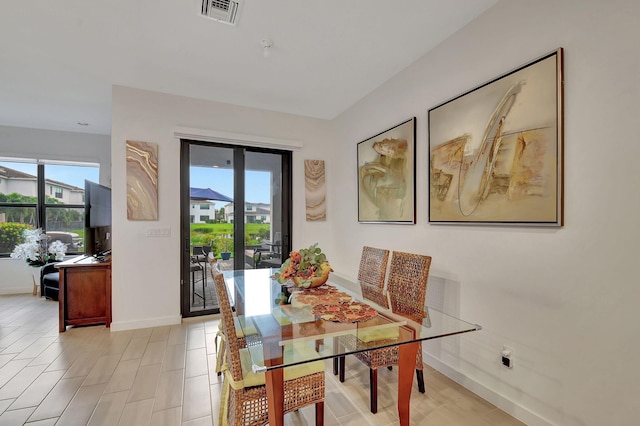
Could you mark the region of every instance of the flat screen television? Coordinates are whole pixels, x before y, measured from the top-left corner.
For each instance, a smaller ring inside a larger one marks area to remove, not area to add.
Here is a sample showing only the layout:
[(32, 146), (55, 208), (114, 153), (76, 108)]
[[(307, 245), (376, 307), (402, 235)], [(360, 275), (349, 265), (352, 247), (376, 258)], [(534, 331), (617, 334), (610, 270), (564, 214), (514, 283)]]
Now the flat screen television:
[(103, 256), (111, 252), (111, 189), (107, 187), (85, 179), (85, 191), (84, 195), (85, 203), (85, 234), (84, 239), (85, 251), (85, 255), (97, 257)]

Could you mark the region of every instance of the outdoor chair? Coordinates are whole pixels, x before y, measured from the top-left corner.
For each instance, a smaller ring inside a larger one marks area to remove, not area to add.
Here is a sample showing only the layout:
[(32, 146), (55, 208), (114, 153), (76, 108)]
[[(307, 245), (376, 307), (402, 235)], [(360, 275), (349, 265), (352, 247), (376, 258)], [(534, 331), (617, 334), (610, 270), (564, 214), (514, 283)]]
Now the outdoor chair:
[[(192, 253), (190, 260), (190, 268), (192, 288), (192, 305), (195, 301), (196, 296), (203, 300), (203, 307), (206, 307), (206, 294), (205, 290), (206, 286), (206, 255), (202, 246), (193, 246)], [(196, 284), (201, 282), (202, 288), (202, 293), (200, 294), (196, 292)], [(195, 278), (197, 274), (198, 278)]]

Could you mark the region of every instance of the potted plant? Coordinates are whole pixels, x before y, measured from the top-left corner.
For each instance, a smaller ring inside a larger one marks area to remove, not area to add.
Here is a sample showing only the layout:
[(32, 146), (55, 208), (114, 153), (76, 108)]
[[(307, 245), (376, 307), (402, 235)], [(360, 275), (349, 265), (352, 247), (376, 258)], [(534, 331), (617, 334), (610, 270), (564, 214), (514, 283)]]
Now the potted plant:
[(231, 252), (228, 251), (228, 238), (225, 237), (224, 239), (223, 237), (224, 251), (221, 251), (220, 255), (222, 260), (229, 260), (231, 256)]
[(23, 231), (24, 243), (16, 245), (11, 255), (12, 258), (21, 259), (25, 261), (30, 265), (35, 266), (41, 266), (52, 261), (59, 261), (63, 259), (66, 252), (66, 245), (60, 241), (54, 241), (47, 246), (46, 241), (46, 236), (40, 227), (36, 229), (27, 229)]

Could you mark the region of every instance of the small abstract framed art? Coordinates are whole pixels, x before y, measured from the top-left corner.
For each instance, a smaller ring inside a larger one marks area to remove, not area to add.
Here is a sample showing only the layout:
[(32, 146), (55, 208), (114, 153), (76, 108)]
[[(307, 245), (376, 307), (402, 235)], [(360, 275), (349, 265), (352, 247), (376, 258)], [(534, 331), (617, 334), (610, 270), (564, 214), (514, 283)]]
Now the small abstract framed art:
[(305, 176), (305, 191), (306, 213), (306, 221), (326, 221), (326, 189), (325, 166), (324, 160), (304, 160)]
[(474, 224), (540, 226), (563, 226), (563, 52), (560, 48), (495, 79), (428, 110), (429, 158), (429, 223), (434, 224)]
[(158, 220), (158, 146), (156, 143), (133, 141), (126, 140), (126, 171), (127, 193), (127, 219), (132, 220)]
[(358, 221), (362, 223), (378, 223), (415, 224), (415, 117), (361, 142), (357, 146), (358, 182)]

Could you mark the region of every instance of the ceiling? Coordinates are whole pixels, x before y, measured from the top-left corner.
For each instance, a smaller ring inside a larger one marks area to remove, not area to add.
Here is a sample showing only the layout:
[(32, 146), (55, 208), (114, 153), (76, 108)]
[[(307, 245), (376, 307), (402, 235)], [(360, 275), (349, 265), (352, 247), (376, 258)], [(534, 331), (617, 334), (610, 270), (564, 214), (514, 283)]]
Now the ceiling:
[[(0, 125), (105, 134), (111, 132), (111, 85), (118, 85), (324, 119), (334, 118), (497, 2), (493, 0), (350, 0), (346, 1), (242, 0), (237, 25), (231, 26), (200, 16), (201, 0), (34, 0), (3, 2), (0, 15)], [(263, 56), (262, 39), (270, 39), (273, 45), (268, 56)]]

